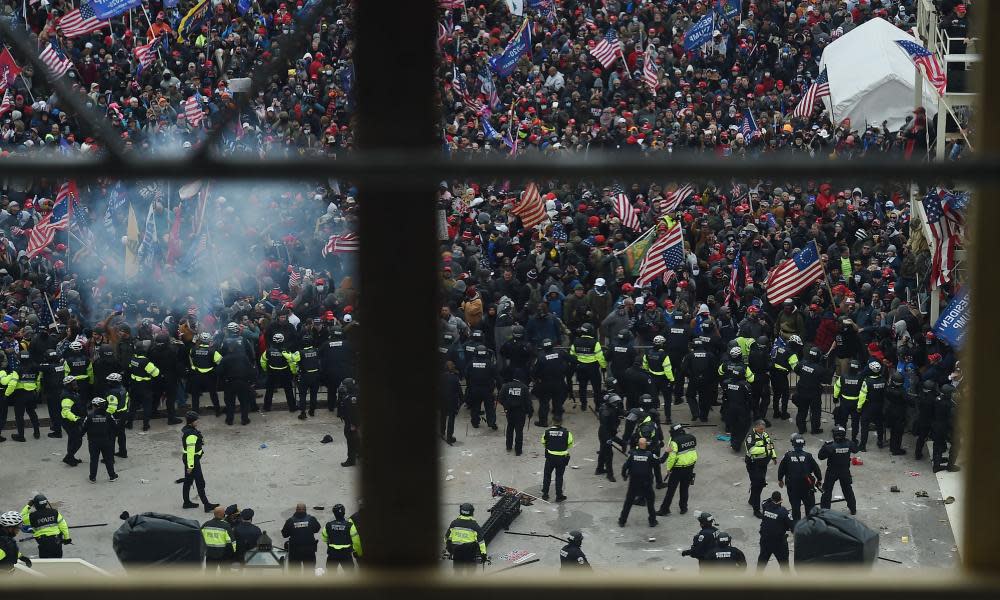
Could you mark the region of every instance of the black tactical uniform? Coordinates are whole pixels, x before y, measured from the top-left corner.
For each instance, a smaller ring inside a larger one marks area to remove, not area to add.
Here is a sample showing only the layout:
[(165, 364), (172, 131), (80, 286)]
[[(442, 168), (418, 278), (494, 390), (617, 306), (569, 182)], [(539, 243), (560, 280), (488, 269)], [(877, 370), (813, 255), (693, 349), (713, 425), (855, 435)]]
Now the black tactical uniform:
[(498, 382), (498, 372), (494, 361), (484, 346), (479, 346), (475, 355), (468, 359), (465, 375), (467, 384), (466, 397), (470, 407), (472, 427), (479, 428), (482, 413), (485, 407), (485, 416), (487, 424), (491, 429), (497, 429), (494, 399), (494, 390)]
[(287, 519), (282, 529), (282, 536), (288, 538), (287, 546), (289, 567), (311, 568), (315, 566), (317, 541), (314, 535), (320, 532), (321, 527), (317, 519), (304, 511), (295, 513)]
[(105, 463), (109, 479), (114, 482), (118, 477), (114, 469), (114, 443), (117, 425), (114, 418), (106, 412), (106, 401), (101, 405), (94, 408), (83, 420), (81, 431), (87, 437), (90, 461), (89, 480), (95, 483), (98, 467), (101, 462)]
[(568, 388), (566, 382), (567, 376), (571, 373), (572, 359), (565, 351), (556, 349), (551, 344), (551, 340), (545, 340), (532, 369), (532, 378), (535, 382), (533, 393), (538, 399), (538, 418), (536, 425), (540, 427), (547, 427), (549, 411), (551, 406), (553, 416), (561, 417), (564, 411), (563, 406), (567, 396)]
[(639, 407), (641, 397), (648, 394), (652, 400), (652, 395), (657, 393), (656, 386), (652, 375), (642, 367), (643, 360), (644, 356), (637, 356), (635, 361), (632, 366), (627, 369), (623, 378), (619, 380), (619, 384), (625, 397), (626, 405), (626, 409), (629, 410)]
[(730, 444), (734, 451), (738, 451), (751, 422), (751, 391), (750, 387), (756, 376), (743, 362), (741, 358), (732, 357), (719, 367), (719, 375), (723, 377), (724, 404), (723, 409), (726, 428), (731, 437)]
[(818, 463), (812, 455), (804, 450), (804, 440), (800, 437), (792, 439), (792, 449), (786, 452), (779, 463), (777, 476), (780, 483), (787, 487), (789, 502), (792, 508), (792, 516), (794, 521), (798, 521), (802, 516), (802, 509), (804, 505), (804, 514), (808, 514), (815, 504), (815, 493), (817, 486), (822, 480), (822, 474)]
[(717, 539), (717, 545), (712, 549), (707, 552), (703, 560), (699, 564), (700, 568), (727, 568), (737, 570), (745, 570), (747, 566), (746, 558), (743, 552), (737, 548), (731, 546), (731, 538), (726, 532), (719, 532)]
[(523, 432), (526, 418), (530, 418), (533, 410), (529, 387), (516, 378), (522, 376), (520, 370), (515, 370), (515, 379), (501, 386), (498, 396), (499, 401), (505, 410), (507, 419), (506, 434), (506, 451), (514, 450), (517, 456), (522, 455), (523, 441)]
[(679, 405), (683, 403), (684, 395), (684, 381), (687, 374), (679, 368), (688, 351), (691, 340), (691, 335), (687, 327), (682, 324), (679, 315), (672, 324), (663, 332), (666, 339), (666, 350), (674, 370), (673, 393), (673, 405)]
[(586, 557), (581, 548), (583, 536), (580, 532), (575, 530), (570, 532), (568, 542), (560, 551), (560, 570), (574, 570), (582, 569), (590, 571), (591, 567)]
[(313, 416), (317, 407), (317, 397), (321, 379), (321, 362), (319, 349), (314, 344), (311, 336), (307, 335), (303, 337), (303, 346), (299, 351), (300, 360), (298, 368), (299, 419), (306, 419), (306, 401), (307, 392), (309, 397), (308, 414)]
[(857, 442), (859, 430), (859, 421), (858, 404), (863, 380), (855, 361), (852, 360), (848, 372), (835, 378), (834, 383), (833, 396), (835, 404), (839, 402), (839, 406), (834, 411), (834, 423), (846, 427), (849, 419), (851, 423), (851, 439)]
[(913, 426), (913, 432), (916, 437), (915, 446), (915, 458), (920, 461), (923, 457), (923, 454), (926, 442), (931, 432), (933, 420), (934, 404), (938, 394), (937, 386), (935, 382), (928, 380), (925, 381), (916, 401), (917, 405), (917, 416)]
[[(654, 408), (660, 410), (660, 396), (663, 395), (663, 412), (667, 423), (671, 423), (671, 407), (673, 399), (673, 387), (674, 383), (673, 364), (667, 351), (664, 340), (658, 345), (654, 340), (654, 346), (645, 351), (643, 359), (643, 367), (652, 375), (655, 388), (653, 395)], [(662, 336), (657, 336), (656, 340), (660, 340)]]
[(441, 385), (440, 428), (440, 435), (448, 444), (452, 444), (456, 441), (454, 434), (455, 419), (464, 401), (464, 394), (458, 374), (450, 371), (445, 371), (442, 375)]
[(39, 379), (41, 386), (41, 400), (47, 406), (50, 419), (50, 432), (47, 437), (56, 438), (62, 437), (61, 428), (61, 403), (63, 391), (64, 367), (62, 361), (58, 359), (58, 353), (54, 350), (47, 350), (45, 356), (39, 366)]
[(699, 522), (703, 528), (693, 537), (691, 547), (682, 551), (682, 556), (690, 556), (698, 560), (699, 564), (706, 559), (707, 554), (716, 547), (719, 534), (719, 530), (714, 524), (711, 515), (703, 512), (699, 517)]
[[(174, 341), (166, 334), (159, 334), (156, 338), (156, 342), (149, 354), (149, 358), (160, 370), (159, 376), (154, 379), (152, 383), (153, 405), (155, 410), (158, 406), (162, 397), (167, 408), (168, 424), (177, 424), (182, 421), (176, 417), (176, 407), (179, 383), (182, 376), (186, 373), (187, 357), (183, 344)], [(216, 402), (216, 417), (221, 413)]]
[(24, 417), (26, 412), (33, 429), (33, 435), (35, 439), (40, 438), (40, 423), (35, 409), (38, 399), (38, 389), (39, 367), (33, 356), (27, 351), (21, 351), (18, 360), (16, 376), (12, 378), (6, 389), (6, 395), (13, 404), (15, 411), (15, 423), (18, 434), (11, 439), (24, 441)]
[(831, 504), (833, 487), (836, 482), (840, 481), (843, 495), (851, 514), (856, 514), (857, 507), (852, 485), (852, 479), (850, 471), (851, 461), (851, 455), (859, 450), (856, 441), (846, 439), (846, 431), (841, 425), (834, 429), (834, 441), (828, 442), (820, 449), (818, 456), (819, 460), (827, 460), (827, 466), (820, 504), (822, 508), (830, 508)]
[[(933, 419), (931, 428), (933, 443), (932, 465), (935, 472), (943, 470), (957, 471), (959, 469), (955, 465), (959, 451), (957, 441), (957, 436), (953, 435), (955, 420), (955, 412), (956, 406), (953, 386), (947, 384), (940, 387), (940, 393), (934, 404), (933, 411)], [(948, 452), (948, 458), (944, 457), (944, 452)]]
[(348, 378), (343, 380), (337, 392), (338, 406), (337, 414), (344, 422), (344, 435), (347, 448), (347, 460), (340, 464), (344, 467), (355, 466), (360, 449), (360, 438), (361, 418), (359, 397), (360, 393), (357, 385), (354, 379)]
[[(108, 403), (108, 412), (114, 416), (119, 424), (129, 414), (130, 408), (130, 397), (124, 388), (119, 383), (113, 387), (106, 389), (106, 399)], [(126, 429), (118, 426), (115, 438), (116, 448), (115, 455), (121, 458), (127, 458), (127, 444)]]
[(67, 435), (67, 452), (62, 461), (71, 467), (83, 462), (76, 458), (76, 454), (82, 446), (83, 434), (82, 430), (83, 420), (87, 415), (86, 406), (76, 391), (76, 383), (63, 387), (60, 416), (62, 426)]
[(801, 434), (806, 434), (807, 417), (811, 424), (811, 434), (822, 433), (821, 425), (821, 409), (822, 387), (829, 379), (831, 372), (819, 362), (819, 351), (815, 348), (811, 348), (806, 358), (795, 366), (794, 371), (798, 376), (798, 380), (793, 402), (797, 408), (796, 421), (797, 430)]
[(608, 479), (613, 482), (615, 481), (613, 466), (613, 456), (614, 450), (612, 444), (617, 443), (622, 446), (622, 440), (617, 437), (618, 430), (622, 416), (622, 405), (621, 398), (615, 394), (611, 394), (607, 400), (601, 404), (598, 414), (599, 425), (598, 434), (599, 445), (597, 463), (595, 474), (606, 474)]
[[(330, 339), (326, 341), (321, 353), (321, 366), (324, 383), (327, 389), (329, 411), (334, 409), (335, 405), (336, 393), (342, 381), (346, 378), (353, 378), (355, 374), (355, 355), (351, 343), (345, 337), (342, 329), (338, 326), (333, 328)], [(452, 360), (457, 359), (457, 351), (454, 357), (448, 358)], [(460, 366), (457, 361), (456, 365)]]
[(911, 396), (903, 386), (903, 378), (901, 374), (894, 372), (886, 389), (885, 396), (886, 403), (885, 424), (889, 432), (889, 447), (892, 455), (905, 455), (907, 451), (900, 446), (906, 423), (907, 409), (911, 401)]
[(141, 406), (143, 410), (143, 431), (147, 431), (154, 407), (154, 400), (151, 381), (161, 373), (156, 364), (146, 357), (145, 352), (142, 346), (149, 343), (148, 340), (140, 341), (128, 363), (128, 374), (131, 382), (129, 387), (129, 391), (133, 402), (131, 409), (133, 412)]
[(578, 385), (578, 395), (582, 410), (587, 411), (587, 395), (588, 383), (592, 389), (595, 403), (601, 399), (602, 389), (602, 369), (606, 367), (606, 360), (600, 343), (595, 337), (592, 324), (584, 324), (581, 328), (580, 334), (575, 337), (570, 348), (570, 355), (576, 359), (576, 374)]
[(607, 354), (609, 369), (610, 373), (617, 379), (622, 379), (625, 375), (626, 370), (635, 362), (636, 353), (627, 330), (624, 330), (618, 333), (608, 349)]
[[(881, 449), (884, 445), (885, 430), (884, 425), (884, 398), (886, 387), (886, 382), (882, 374), (873, 372), (866, 377), (863, 382), (858, 403), (858, 410), (860, 411), (861, 431), (859, 450), (863, 452), (867, 451), (867, 444), (870, 430), (874, 428), (876, 432), (877, 447)], [(874, 363), (879, 371), (881, 371), (881, 364)]]
[(529, 367), (533, 353), (530, 346), (523, 339), (523, 332), (519, 332), (516, 327), (513, 336), (500, 347), (499, 354), (504, 360), (504, 366), (502, 374), (504, 381), (509, 381), (516, 378), (524, 381), (528, 381)]
[[(114, 349), (110, 344), (104, 344), (99, 347), (97, 358), (93, 361), (94, 385), (95, 396), (106, 396), (109, 387), (107, 381), (107, 376), (112, 373), (119, 373), (124, 375), (125, 369), (115, 354)], [(61, 383), (62, 377), (59, 378)]]
[(775, 356), (771, 364), (771, 381), (773, 393), (772, 400), (773, 417), (786, 419), (790, 416), (788, 412), (789, 392), (789, 372), (795, 371), (800, 362), (798, 357), (802, 345), (795, 341), (799, 336), (792, 336), (785, 346), (781, 346), (776, 349)]
[(791, 530), (793, 523), (788, 511), (781, 503), (781, 496), (779, 492), (775, 492), (770, 499), (764, 501), (761, 506), (762, 518), (760, 529), (760, 552), (757, 562), (758, 571), (763, 570), (768, 562), (771, 556), (775, 557), (782, 571), (788, 571), (789, 549), (787, 539), (787, 532)]
[[(217, 368), (223, 357), (213, 343), (199, 340), (191, 349), (189, 354), (190, 374), (187, 382), (191, 396), (191, 409), (197, 413), (200, 409), (200, 398), (202, 393), (207, 392), (213, 407), (218, 415), (220, 406), (217, 390), (218, 375)], [(236, 354), (245, 359), (245, 355), (240, 352), (233, 352)], [(227, 415), (227, 419), (231, 419), (231, 415)]]
[(692, 421), (697, 420), (707, 422), (708, 414), (715, 399), (713, 392), (716, 388), (716, 371), (718, 367), (718, 360), (716, 356), (704, 342), (701, 338), (695, 340), (693, 350), (683, 358), (680, 369), (688, 379), (687, 400), (692, 416)]
[(622, 467), (621, 474), (628, 482), (628, 488), (618, 522), (619, 526), (625, 526), (632, 506), (636, 498), (641, 498), (647, 507), (649, 525), (654, 527), (657, 523), (654, 505), (655, 501), (653, 482), (654, 466), (658, 461), (655, 455), (647, 449), (634, 448), (629, 453)]
[(750, 403), (752, 420), (765, 420), (767, 425), (770, 426), (770, 422), (766, 420), (768, 406), (770, 402), (770, 382), (771, 362), (769, 340), (765, 337), (759, 337), (750, 347), (747, 360), (748, 366), (755, 375), (751, 388), (751, 398)]
[(546, 429), (541, 438), (541, 442), (545, 449), (545, 461), (543, 471), (542, 496), (544, 500), (548, 500), (548, 493), (553, 472), (555, 472), (555, 485), (557, 502), (567, 499), (563, 494), (563, 478), (565, 470), (569, 462), (569, 453), (574, 443), (573, 434), (561, 425), (561, 420), (556, 419), (551, 427)]
[(328, 574), (336, 573), (338, 565), (346, 571), (353, 571), (355, 566), (353, 556), (351, 532), (352, 523), (345, 518), (344, 506), (338, 504), (334, 508), (334, 518), (325, 525), (322, 534), (322, 538), (327, 547), (327, 556), (326, 569)]

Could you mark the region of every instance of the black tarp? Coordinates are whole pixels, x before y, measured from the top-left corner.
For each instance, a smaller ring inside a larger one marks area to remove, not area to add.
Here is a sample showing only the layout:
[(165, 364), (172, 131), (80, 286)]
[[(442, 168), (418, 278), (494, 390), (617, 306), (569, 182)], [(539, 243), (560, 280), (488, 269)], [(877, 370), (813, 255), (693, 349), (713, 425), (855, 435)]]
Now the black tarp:
[(113, 548), (120, 562), (125, 566), (171, 565), (182, 564), (200, 564), (204, 556), (203, 538), (197, 521), (166, 514), (148, 512), (129, 517), (113, 535)]
[(879, 546), (878, 534), (850, 515), (837, 511), (815, 507), (808, 516), (797, 523), (794, 529), (794, 562), (796, 566), (830, 564), (872, 565), (878, 556)]

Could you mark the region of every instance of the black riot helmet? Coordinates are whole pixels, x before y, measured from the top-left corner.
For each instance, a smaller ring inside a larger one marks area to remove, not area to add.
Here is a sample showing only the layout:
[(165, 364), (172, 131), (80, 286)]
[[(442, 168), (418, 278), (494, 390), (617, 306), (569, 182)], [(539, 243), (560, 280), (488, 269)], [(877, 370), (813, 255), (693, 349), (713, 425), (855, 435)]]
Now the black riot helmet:
[(512, 337), (516, 340), (520, 340), (524, 335), (524, 329), (521, 325), (516, 325), (512, 327)]
[(594, 332), (594, 326), (590, 323), (584, 323), (579, 330), (581, 334), (586, 335), (592, 335)]
[(845, 427), (838, 425), (833, 428), (833, 434), (834, 440), (838, 441), (842, 441), (846, 439), (847, 432)]
[(343, 519), (346, 513), (346, 509), (343, 505), (338, 503), (333, 506), (332, 510), (336, 519)]
[(548, 338), (547, 338), (542, 341), (541, 347), (545, 349), (551, 349), (554, 345), (552, 340)]
[(765, 336), (761, 336), (759, 337), (758, 337), (755, 343), (761, 346), (768, 346), (770, 342), (769, 343), (769, 339)]
[(578, 530), (574, 530), (569, 532), (568, 541), (571, 545), (578, 546), (578, 547), (582, 545), (583, 538), (583, 534)]
[(481, 344), (480, 344), (476, 346), (475, 351), (477, 355), (486, 355), (487, 353), (487, 349), (485, 345)]
[(820, 350), (814, 346), (809, 349), (808, 354), (809, 359), (819, 359), (821, 355)]
[(622, 329), (617, 333), (616, 338), (624, 342), (630, 339), (630, 333), (628, 329)]
[(703, 527), (709, 527), (714, 525), (715, 521), (714, 517), (711, 513), (707, 512), (702, 512), (697, 515), (697, 519), (699, 523)]
[(479, 329), (474, 329), (471, 333), (471, 338), (475, 340), (482, 340), (483, 338), (483, 331)]
[(794, 433), (790, 439), (791, 444), (797, 449), (801, 449), (805, 443), (805, 439), (802, 435), (798, 433)]
[(641, 408), (648, 410), (653, 407), (654, 403), (652, 396), (648, 394), (644, 394), (640, 396), (640, 401), (639, 403)]
[(856, 373), (860, 369), (860, 365), (859, 361), (855, 359), (850, 359), (848, 366), (850, 373)]
[(717, 538), (717, 542), (720, 547), (725, 548), (730, 547), (732, 539), (730, 534), (727, 532), (719, 532)]
[(460, 506), (460, 515), (465, 516), (470, 516), (470, 517), (474, 515), (474, 506), (470, 503), (462, 503)]

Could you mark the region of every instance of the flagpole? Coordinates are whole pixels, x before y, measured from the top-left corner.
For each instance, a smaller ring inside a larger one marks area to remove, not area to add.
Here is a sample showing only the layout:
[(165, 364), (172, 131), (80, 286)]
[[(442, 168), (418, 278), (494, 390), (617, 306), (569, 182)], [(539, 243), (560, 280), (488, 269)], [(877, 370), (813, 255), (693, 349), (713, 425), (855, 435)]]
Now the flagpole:
[(628, 251), (628, 249), (643, 240), (656, 230), (658, 226), (658, 223), (652, 226), (645, 232), (631, 243), (625, 248), (619, 251), (614, 251), (613, 254), (614, 256), (618, 256)]
[(35, 102), (35, 98), (31, 92), (30, 87), (29, 88), (27, 82), (24, 78), (23, 74), (19, 74), (19, 76), (24, 84), (27, 92), (33, 103)]
[[(108, 267), (111, 266), (88, 244), (81, 238), (71, 231), (67, 229), (68, 234), (82, 244), (81, 245), (87, 249), (103, 264)], [(67, 259), (68, 257), (68, 251), (67, 253)]]
[(812, 242), (816, 248), (817, 252), (817, 256), (821, 265), (823, 271), (824, 277), (823, 277), (826, 288), (830, 296), (831, 301), (831, 305), (836, 308), (834, 296), (830, 285), (829, 278), (826, 268), (826, 264), (822, 261), (822, 256), (819, 252), (818, 245), (814, 239)]

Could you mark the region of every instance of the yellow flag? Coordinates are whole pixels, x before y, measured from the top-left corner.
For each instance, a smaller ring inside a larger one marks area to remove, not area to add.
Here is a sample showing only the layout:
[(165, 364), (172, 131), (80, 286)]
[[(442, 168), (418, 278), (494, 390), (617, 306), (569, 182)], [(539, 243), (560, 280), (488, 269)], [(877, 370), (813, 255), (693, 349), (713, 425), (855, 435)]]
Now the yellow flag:
[(189, 10), (181, 20), (178, 26), (177, 33), (179, 43), (184, 43), (186, 38), (197, 37), (199, 31), (201, 26), (205, 21), (210, 7), (208, 0), (200, 0), (194, 7)]
[(131, 278), (137, 275), (139, 270), (137, 253), (139, 242), (139, 234), (136, 216), (133, 208), (130, 202), (129, 206), (127, 228), (127, 233), (125, 247), (125, 275), (126, 279)]

